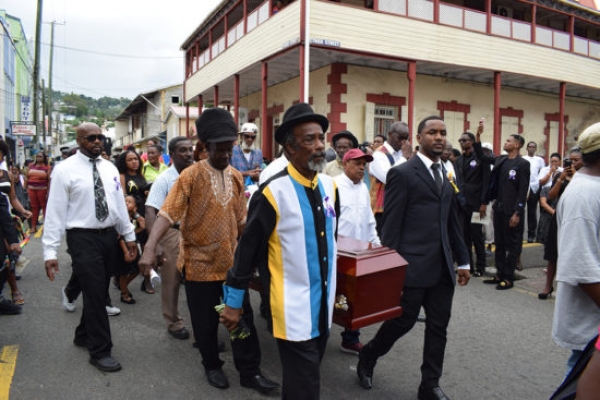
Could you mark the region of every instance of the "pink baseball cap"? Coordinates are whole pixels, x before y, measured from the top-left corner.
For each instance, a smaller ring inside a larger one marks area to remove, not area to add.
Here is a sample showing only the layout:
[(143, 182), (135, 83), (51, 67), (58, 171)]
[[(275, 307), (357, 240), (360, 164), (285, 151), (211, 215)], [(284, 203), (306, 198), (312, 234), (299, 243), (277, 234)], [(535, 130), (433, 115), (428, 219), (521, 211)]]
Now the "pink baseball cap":
[(369, 162), (373, 161), (373, 157), (370, 155), (365, 154), (363, 151), (357, 148), (355, 148), (348, 150), (345, 154), (342, 161), (348, 161), (354, 159), (356, 159), (365, 158), (367, 162)]

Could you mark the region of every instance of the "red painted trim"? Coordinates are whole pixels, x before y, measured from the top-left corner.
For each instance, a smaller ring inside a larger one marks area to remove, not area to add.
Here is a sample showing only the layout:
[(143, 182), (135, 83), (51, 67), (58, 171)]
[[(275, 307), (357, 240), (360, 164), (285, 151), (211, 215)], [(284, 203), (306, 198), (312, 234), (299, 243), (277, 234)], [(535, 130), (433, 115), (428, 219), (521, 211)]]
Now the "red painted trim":
[(330, 126), (326, 141), (330, 142), (334, 133), (347, 129), (346, 123), (342, 123), (341, 120), (342, 114), (347, 112), (347, 103), (342, 101), (342, 95), (347, 94), (347, 84), (342, 82), (342, 77), (347, 74), (347, 64), (341, 63), (335, 63), (331, 65), (330, 73), (327, 77), (327, 82), (330, 88), (327, 100), (330, 106), (330, 112), (326, 115), (330, 122)]
[[(557, 152), (562, 155), (564, 155), (564, 150), (561, 150), (561, 142), (563, 147), (566, 142), (566, 138), (568, 135), (568, 130), (566, 129), (566, 125), (569, 121), (569, 117), (558, 112), (559, 113), (546, 113), (544, 116), (546, 123), (544, 130), (544, 135), (546, 138), (543, 147), (545, 151), (545, 160), (547, 164), (549, 161), (549, 156), (551, 152), (549, 148), (551, 126), (550, 125), (551, 122), (557, 122), (559, 127), (559, 131), (558, 146)], [(561, 125), (563, 126), (563, 129), (562, 140), (561, 137), (560, 129)], [(562, 125), (560, 120), (564, 120), (563, 121)]]
[(491, 35), (492, 33), (491, 27), (492, 17), (491, 9), (492, 7), (492, 0), (485, 0), (486, 23), (486, 34)]
[(440, 117), (444, 118), (445, 111), (454, 112), (463, 112), (463, 129), (465, 132), (469, 130), (470, 126), (470, 122), (468, 120), (468, 116), (470, 112), (470, 104), (463, 104), (459, 103), (455, 100), (449, 101), (451, 102), (438, 101), (437, 108), (440, 112)]
[(235, 73), (234, 78), (234, 96), (233, 94), (234, 100), (234, 119), (236, 124), (239, 124), (239, 108), (240, 86), (240, 75)]
[[(185, 124), (186, 128), (186, 132), (185, 136), (188, 138), (190, 137), (189, 120), (189, 104), (186, 104), (186, 109), (185, 107), (186, 113), (185, 111), (186, 116), (186, 120)], [(182, 136), (181, 134), (178, 136)]]
[(337, 53), (342, 53), (354, 55), (365, 56), (371, 57), (379, 59), (393, 61), (406, 63), (410, 62), (414, 60), (376, 53), (355, 50), (342, 48), (335, 48), (333, 51), (331, 47), (316, 44), (312, 44), (310, 48), (316, 48), (329, 51), (329, 52), (334, 51)]
[[(248, 13), (247, 4), (247, 0), (243, 0), (243, 23), (244, 28), (243, 30), (245, 36), (247, 33), (247, 19)], [(211, 28), (212, 30), (212, 27)]]
[(531, 10), (532, 14), (531, 29), (530, 27), (531, 33), (531, 41), (532, 43), (536, 43), (536, 36), (537, 16), (537, 5), (536, 3), (532, 3), (532, 8)]
[(439, 24), (440, 6), (440, 0), (433, 0), (433, 22), (437, 24)]
[(560, 82), (559, 93), (559, 132), (558, 151), (561, 156), (564, 156), (565, 152), (566, 135), (565, 132), (566, 123), (565, 116), (565, 109), (566, 87), (566, 82)]
[(260, 111), (257, 109), (253, 109), (248, 112), (248, 121), (250, 122), (254, 122), (260, 115)]
[(261, 70), (261, 86), (262, 90), (261, 97), (261, 122), (262, 142), (262, 148), (263, 156), (269, 159), (273, 159), (273, 138), (271, 134), (268, 130), (268, 122), (267, 118), (268, 112), (267, 105), (268, 97), (267, 99), (268, 84), (268, 63), (262, 61)]
[(501, 83), (502, 73), (498, 71), (494, 71), (494, 113), (493, 136), (493, 147), (497, 153), (495, 154), (500, 154), (501, 150), (501, 124), (500, 105)]
[(414, 125), (414, 120), (415, 86), (417, 74), (417, 66), (415, 61), (408, 63), (407, 75), (408, 83), (408, 122), (409, 132), (411, 133), (410, 137), (412, 138), (413, 127)]
[(305, 96), (305, 87), (304, 89), (305, 74), (310, 72), (305, 71), (305, 65), (306, 49), (305, 45), (306, 37), (306, 31), (305, 27), (306, 23), (306, 1), (310, 0), (301, 0), (300, 13), (300, 29), (299, 36), (300, 40), (299, 47), (299, 98), (304, 100)]

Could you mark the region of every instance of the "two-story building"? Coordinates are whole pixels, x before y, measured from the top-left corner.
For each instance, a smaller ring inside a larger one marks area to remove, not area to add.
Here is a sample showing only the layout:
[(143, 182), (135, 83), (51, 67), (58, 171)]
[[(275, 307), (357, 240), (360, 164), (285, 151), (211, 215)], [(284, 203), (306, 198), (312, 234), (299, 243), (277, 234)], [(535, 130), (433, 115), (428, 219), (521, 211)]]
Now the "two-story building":
[(118, 151), (124, 147), (132, 144), (141, 151), (145, 151), (146, 143), (149, 139), (157, 139), (166, 149), (166, 142), (176, 134), (168, 135), (167, 128), (167, 117), (172, 106), (179, 106), (182, 100), (183, 89), (181, 84), (179, 84), (153, 90), (146, 93), (139, 94), (123, 111), (115, 120), (115, 139), (113, 142), (113, 148)]
[(376, 133), (386, 133), (393, 120), (407, 121), (414, 136), (418, 121), (430, 115), (441, 115), (446, 121), (449, 139), (456, 148), (461, 132), (475, 130), (479, 120), (485, 117), (486, 127), (483, 140), (492, 142), (496, 153), (501, 152), (501, 145), (509, 134), (518, 133), (538, 143), (541, 155), (566, 151), (585, 127), (600, 120), (600, 15), (593, 1), (537, 0), (284, 0), (284, 8), (276, 9), (272, 0), (223, 0), (182, 45), (185, 56), (184, 104), (198, 101), (199, 107), (216, 105), (230, 108), (236, 117), (240, 108), (248, 109), (247, 119), (260, 125), (263, 154), (270, 159), (277, 151), (272, 135), (288, 107), (301, 100), (311, 103), (316, 112), (326, 115), (331, 123), (328, 137), (344, 128), (350, 130), (361, 140), (371, 141)]

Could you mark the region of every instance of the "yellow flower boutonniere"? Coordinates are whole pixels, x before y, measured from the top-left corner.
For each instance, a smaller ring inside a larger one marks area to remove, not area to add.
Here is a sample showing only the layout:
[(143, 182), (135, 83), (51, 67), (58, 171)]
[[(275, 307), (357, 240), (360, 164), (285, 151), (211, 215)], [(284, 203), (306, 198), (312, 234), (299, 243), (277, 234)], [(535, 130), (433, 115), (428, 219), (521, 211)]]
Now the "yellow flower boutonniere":
[(459, 193), (459, 190), (456, 184), (453, 176), (452, 171), (448, 171), (447, 173), (447, 177), (449, 182), (452, 186), (454, 189), (455, 193)]

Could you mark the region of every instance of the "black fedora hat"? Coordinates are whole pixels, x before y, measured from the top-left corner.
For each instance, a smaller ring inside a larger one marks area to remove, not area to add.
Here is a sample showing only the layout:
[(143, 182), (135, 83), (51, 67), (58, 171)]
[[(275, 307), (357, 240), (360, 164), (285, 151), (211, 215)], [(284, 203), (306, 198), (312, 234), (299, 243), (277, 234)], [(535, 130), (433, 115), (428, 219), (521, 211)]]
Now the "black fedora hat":
[(352, 148), (358, 148), (359, 144), (357, 139), (351, 132), (346, 130), (343, 130), (336, 134), (332, 137), (332, 141), (333, 147), (335, 147), (338, 140), (342, 138), (344, 138), (349, 139), (352, 143)]
[(329, 126), (329, 121), (325, 116), (314, 113), (314, 112), (310, 105), (305, 103), (299, 103), (288, 108), (283, 117), (283, 123), (276, 129), (275, 136), (275, 140), (281, 145), (285, 144), (287, 138), (287, 134), (291, 131), (294, 126), (307, 122), (315, 122), (321, 125), (323, 132), (326, 132)]

